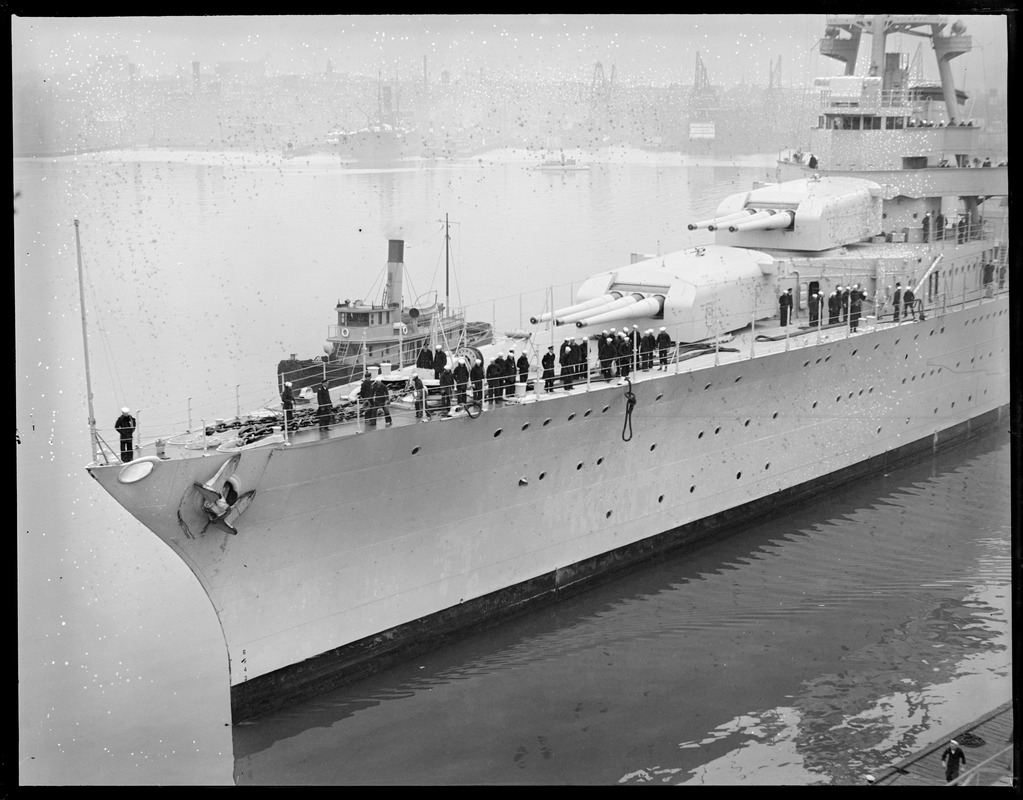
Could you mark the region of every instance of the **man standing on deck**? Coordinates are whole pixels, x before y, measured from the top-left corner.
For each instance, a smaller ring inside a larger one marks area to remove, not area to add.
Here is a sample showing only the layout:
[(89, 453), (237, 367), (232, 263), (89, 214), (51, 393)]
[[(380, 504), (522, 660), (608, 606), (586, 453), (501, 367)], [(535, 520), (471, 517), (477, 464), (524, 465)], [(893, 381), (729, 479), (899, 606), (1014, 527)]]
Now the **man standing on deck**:
[(322, 381), (317, 388), (317, 398), (318, 404), (317, 415), (321, 434), (325, 433), (328, 429), (330, 423), (332, 411), (332, 404), (327, 381)]
[(483, 388), (484, 370), (482, 364), (482, 359), (475, 360), (470, 370), (470, 379), (472, 386), (472, 395), (475, 402), (482, 405), (484, 397), (483, 394)]
[(446, 354), (444, 352), (441, 345), (436, 345), (435, 352), (433, 359), (433, 364), (435, 379), (440, 379), (442, 373), (447, 362)]
[(132, 440), (136, 426), (136, 422), (128, 407), (123, 407), (120, 414), (115, 423), (115, 429), (119, 432), (120, 438), (120, 447), (121, 459), (124, 464), (133, 461), (133, 451)]
[(463, 357), (459, 357), (453, 371), (453, 377), (455, 381), (457, 402), (459, 405), (464, 406), (467, 400), (467, 393), (469, 377), (469, 372)]
[(445, 366), (440, 377), (440, 385), (443, 405), (447, 416), (450, 416), (452, 393), (455, 381), (449, 366)]
[(519, 381), (524, 384), (527, 383), (529, 367), (530, 365), (529, 359), (524, 349), (522, 353), (519, 357), (517, 364), (519, 375)]
[(827, 301), (829, 314), (828, 319), (828, 324), (831, 325), (837, 324), (839, 315), (839, 303), (840, 303), (838, 291), (836, 290), (830, 294)]
[(559, 355), (560, 375), (563, 387), (568, 391), (572, 385), (572, 369), (574, 365), (574, 345), (570, 338), (565, 338)]
[(668, 366), (668, 354), (671, 344), (671, 340), (670, 336), (667, 332), (665, 327), (661, 327), (656, 339), (659, 356), (659, 370), (666, 371)]
[(950, 782), (956, 779), (959, 775), (960, 767), (966, 763), (965, 754), (958, 745), (957, 741), (953, 739), (943, 753), (940, 760), (945, 764), (946, 774), (946, 781)]
[(382, 412), (385, 418), (385, 427), (392, 426), (392, 419), (389, 410), (389, 394), (388, 390), (382, 381), (377, 380), (373, 384), (373, 390), (374, 404), (377, 410), (376, 412), (378, 416)]
[(792, 324), (794, 316), (794, 303), (793, 290), (789, 288), (786, 293), (787, 299), (786, 303), (787, 309), (788, 323)]
[(931, 225), (931, 215), (929, 211), (923, 216), (922, 225), (923, 242), (928, 243), (930, 239)]
[(821, 300), (820, 295), (816, 292), (811, 295), (809, 302), (809, 323), (811, 327), (816, 327), (820, 316)]
[(841, 306), (841, 321), (844, 325), (848, 322), (849, 316), (851, 291), (850, 287), (845, 287), (840, 294)]
[(902, 296), (903, 308), (903, 314), (904, 318), (908, 318), (911, 314), (914, 322), (916, 319), (915, 296), (911, 288), (907, 287)]
[(544, 391), (548, 393), (553, 392), (555, 358), (553, 345), (549, 345), (546, 352), (542, 358), (541, 365), (543, 370), (542, 377), (544, 381)]
[(779, 314), (780, 326), (784, 327), (788, 324), (787, 305), (788, 297), (786, 293), (782, 293), (779, 297)]
[(417, 417), (424, 421), (427, 421), (426, 402), (426, 391), (418, 372), (412, 376), (411, 386), (415, 403)]
[(428, 343), (424, 342), (424, 345), (418, 356), (416, 366), (422, 369), (433, 369), (433, 356), (429, 348)]
[(895, 289), (892, 299), (894, 311), (893, 312), (893, 322), (899, 322), (900, 316), (900, 308), (902, 301), (902, 296), (901, 283), (896, 282)]
[(286, 430), (292, 430), (292, 421), (294, 402), (294, 397), (292, 391), (292, 382), (286, 382), (281, 393), (282, 408), (284, 413)]

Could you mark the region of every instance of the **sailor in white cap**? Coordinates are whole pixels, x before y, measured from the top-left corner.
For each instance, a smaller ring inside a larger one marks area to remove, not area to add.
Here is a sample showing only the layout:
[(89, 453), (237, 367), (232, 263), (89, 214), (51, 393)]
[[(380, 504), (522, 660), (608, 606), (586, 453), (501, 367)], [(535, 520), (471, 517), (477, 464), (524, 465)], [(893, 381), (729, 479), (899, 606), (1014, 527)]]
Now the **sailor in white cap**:
[(460, 405), (464, 406), (467, 400), (467, 393), (469, 377), (469, 371), (464, 357), (458, 357), (452, 374), (455, 382), (457, 402)]
[(434, 377), (439, 380), (444, 369), (447, 363), (447, 357), (441, 345), (437, 344), (433, 361), (434, 373)]
[(289, 381), (284, 384), (281, 394), (282, 409), (284, 413), (286, 428), (290, 430), (292, 426), (292, 419), (294, 403), (294, 397), (292, 387), (292, 383)]
[(668, 354), (671, 343), (670, 335), (667, 332), (665, 327), (661, 327), (656, 339), (659, 355), (659, 370), (667, 371), (668, 359)]
[(945, 764), (946, 774), (946, 781), (951, 782), (959, 777), (960, 767), (966, 763), (965, 755), (955, 739), (951, 739), (948, 746), (943, 753), (940, 760)]
[(652, 329), (647, 329), (643, 334), (640, 346), (640, 368), (645, 371), (651, 369), (653, 365), (653, 354), (656, 346), (656, 342)]
[(136, 421), (132, 416), (128, 407), (123, 407), (120, 414), (115, 423), (115, 428), (118, 432), (120, 436), (120, 447), (121, 459), (124, 464), (133, 461), (133, 451), (132, 440), (136, 425)]

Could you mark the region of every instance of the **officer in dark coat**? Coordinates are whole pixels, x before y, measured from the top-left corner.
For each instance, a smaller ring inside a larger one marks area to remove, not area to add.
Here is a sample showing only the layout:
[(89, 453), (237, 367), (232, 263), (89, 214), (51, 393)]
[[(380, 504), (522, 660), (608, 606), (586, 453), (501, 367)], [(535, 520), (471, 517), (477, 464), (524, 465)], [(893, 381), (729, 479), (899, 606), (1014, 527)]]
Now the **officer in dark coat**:
[(644, 334), (641, 340), (640, 346), (641, 360), (641, 368), (645, 371), (651, 369), (653, 365), (653, 355), (656, 345), (656, 341), (652, 329), (648, 329)]
[(902, 298), (904, 310), (904, 317), (912, 316), (914, 322), (916, 319), (915, 296), (911, 288), (907, 287), (903, 294)]
[(498, 396), (498, 388), (503, 372), (498, 363), (503, 358), (499, 354), (487, 367), (485, 372), (487, 384), (485, 399), (489, 401), (495, 400)]
[(600, 363), (601, 373), (604, 379), (610, 381), (612, 377), (615, 357), (615, 349), (613, 340), (609, 335), (600, 341), (598, 345), (598, 356)]
[(840, 296), (841, 304), (841, 321), (843, 324), (847, 322), (849, 317), (851, 291), (850, 287), (844, 287)]
[(893, 321), (898, 322), (900, 318), (900, 308), (902, 301), (902, 293), (901, 284), (897, 282), (895, 286), (895, 290), (892, 299), (894, 311), (893, 314)]
[(424, 345), (418, 356), (416, 366), (422, 369), (433, 369), (433, 356), (429, 348), (428, 343), (424, 343)]
[(670, 336), (667, 332), (665, 327), (661, 327), (656, 339), (659, 357), (659, 370), (667, 370), (668, 362), (668, 354), (672, 343)]
[(327, 382), (323, 381), (317, 386), (317, 403), (318, 401), (317, 416), (321, 432), (325, 432), (330, 425), (333, 409), (331, 398)]
[(827, 303), (828, 305), (828, 324), (831, 325), (837, 324), (840, 312), (839, 307), (840, 302), (837, 290), (829, 295)]
[(482, 403), (484, 398), (483, 391), (484, 370), (482, 364), (482, 359), (474, 361), (470, 371), (470, 379), (472, 387), (473, 400), (478, 403)]
[(574, 345), (570, 339), (566, 338), (561, 348), (559, 356), (560, 374), (563, 386), (566, 390), (571, 388), (572, 384), (572, 368), (574, 365)]
[(543, 370), (542, 377), (544, 381), (544, 390), (549, 393), (553, 391), (554, 378), (555, 374), (554, 370), (555, 358), (553, 345), (550, 345), (541, 360), (541, 365)]
[(514, 387), (517, 377), (517, 371), (514, 347), (508, 351), (505, 361), (505, 395), (510, 398), (514, 393)]
[(518, 359), (517, 364), (519, 375), (519, 381), (522, 383), (527, 383), (529, 367), (530, 365), (529, 359), (524, 350)]
[(359, 389), (359, 399), (363, 417), (375, 425), (376, 412), (375, 395), (372, 378), (366, 373)]
[(122, 407), (120, 415), (115, 422), (115, 428), (118, 432), (120, 437), (120, 447), (121, 459), (124, 464), (133, 461), (133, 451), (132, 440), (136, 426), (136, 421), (131, 414), (129, 407)]
[(580, 338), (576, 340), (575, 359), (575, 371), (579, 381), (585, 383), (586, 379), (586, 374), (589, 366), (588, 349), (589, 343), (587, 338)]
[(452, 393), (454, 388), (455, 382), (450, 366), (445, 366), (440, 377), (440, 385), (442, 402), (447, 414), (450, 414), (451, 409)]
[(787, 307), (788, 297), (786, 293), (782, 293), (779, 297), (779, 315), (780, 325), (784, 327), (788, 322), (788, 305)]
[(285, 424), (288, 430), (294, 429), (292, 423), (294, 403), (294, 396), (292, 390), (292, 382), (286, 382), (281, 393), (282, 408), (284, 413), (285, 420)]
[(457, 404), (464, 406), (466, 402), (469, 377), (469, 371), (465, 363), (464, 358), (459, 357), (454, 368), (452, 373), (456, 389)]
[(386, 420), (385, 426), (392, 426), (392, 420), (389, 409), (389, 393), (385, 385), (382, 381), (377, 380), (373, 384), (374, 403), (377, 415), (383, 414)]
[(433, 366), (435, 379), (439, 379), (447, 363), (447, 357), (440, 344), (435, 347), (435, 353), (433, 359)]

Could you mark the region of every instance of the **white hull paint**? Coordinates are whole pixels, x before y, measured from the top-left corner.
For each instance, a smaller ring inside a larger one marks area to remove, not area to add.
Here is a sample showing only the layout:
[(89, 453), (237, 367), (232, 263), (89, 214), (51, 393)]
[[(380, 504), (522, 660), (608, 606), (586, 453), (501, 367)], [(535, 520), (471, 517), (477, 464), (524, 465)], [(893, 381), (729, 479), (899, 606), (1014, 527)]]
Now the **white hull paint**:
[(818, 345), (814, 335), (755, 345), (755, 356), (710, 353), (684, 364), (685, 371), (645, 372), (636, 381), (631, 441), (623, 441), (625, 387), (596, 381), (573, 392), (487, 410), (478, 419), (462, 418), (381, 429), (367, 434), (255, 449), (242, 454), (236, 477), (255, 498), (237, 523), (238, 535), (204, 525), (190, 486), (211, 478), (228, 454), (159, 462), (150, 477), (133, 485), (118, 482), (119, 465), (90, 467), (91, 472), (115, 498), (176, 551), (195, 573), (216, 609), (228, 647), (231, 689), (320, 655), (677, 528), (841, 471), (998, 410), (1008, 403), (1008, 295), (1004, 294), (916, 322), (878, 328), (851, 336), (832, 332)]

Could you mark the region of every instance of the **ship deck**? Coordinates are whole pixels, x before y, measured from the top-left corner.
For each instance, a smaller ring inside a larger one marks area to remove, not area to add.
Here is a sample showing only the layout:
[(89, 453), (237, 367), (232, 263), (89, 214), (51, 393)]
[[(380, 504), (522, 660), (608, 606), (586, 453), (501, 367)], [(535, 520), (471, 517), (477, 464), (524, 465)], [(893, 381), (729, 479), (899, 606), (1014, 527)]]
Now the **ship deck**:
[[(795, 318), (791, 324), (783, 327), (778, 317), (759, 320), (712, 345), (704, 345), (697, 349), (681, 345), (671, 352), (666, 370), (675, 374), (693, 371), (868, 334), (880, 328), (915, 325), (917, 321), (911, 318), (893, 322), (889, 313), (879, 320), (876, 315), (863, 315), (855, 332), (846, 324), (811, 327), (806, 318)], [(535, 365), (530, 370), (528, 388), (518, 384), (516, 395), (495, 401), (484, 402), (479, 410), (471, 408), (471, 415), (485, 414), (503, 405), (551, 402), (568, 394), (576, 394), (605, 389), (609, 386), (639, 386), (663, 375), (655, 355), (653, 369), (632, 371), (627, 381), (617, 376), (608, 381), (602, 377), (591, 353), (591, 367), (588, 375), (580, 376), (574, 385), (565, 388), (560, 377), (555, 378), (555, 391), (545, 392)], [(294, 411), (300, 422), (298, 429), (283, 433), (279, 417), (274, 434), (241, 449), (287, 446), (372, 433), (386, 426), (383, 416), (375, 420), (367, 419), (358, 404), (353, 417), (321, 429), (314, 417), (315, 405), (300, 402)], [(135, 458), (158, 456), (165, 459), (195, 458), (217, 452), (238, 452), (240, 448), (230, 445), (230, 429), (204, 439), (202, 429), (164, 439), (145, 442), (135, 448)], [(451, 411), (439, 408), (436, 396), (431, 394), (428, 419), (419, 419), (409, 400), (391, 401), (389, 408), (393, 426), (441, 423), (469, 415), (463, 407), (453, 404)], [(927, 310), (928, 317), (961, 308), (975, 307), (994, 300), (1003, 292), (996, 292), (991, 296), (962, 301), (943, 312), (939, 309)], [(346, 401), (355, 384), (330, 389), (334, 404)], [(409, 376), (416, 370), (429, 390), (437, 385), (431, 371), (406, 368)], [(260, 412), (281, 414), (278, 403), (269, 405)], [(116, 464), (117, 458), (110, 448), (106, 456)], [(541, 350), (545, 343), (537, 342)]]

